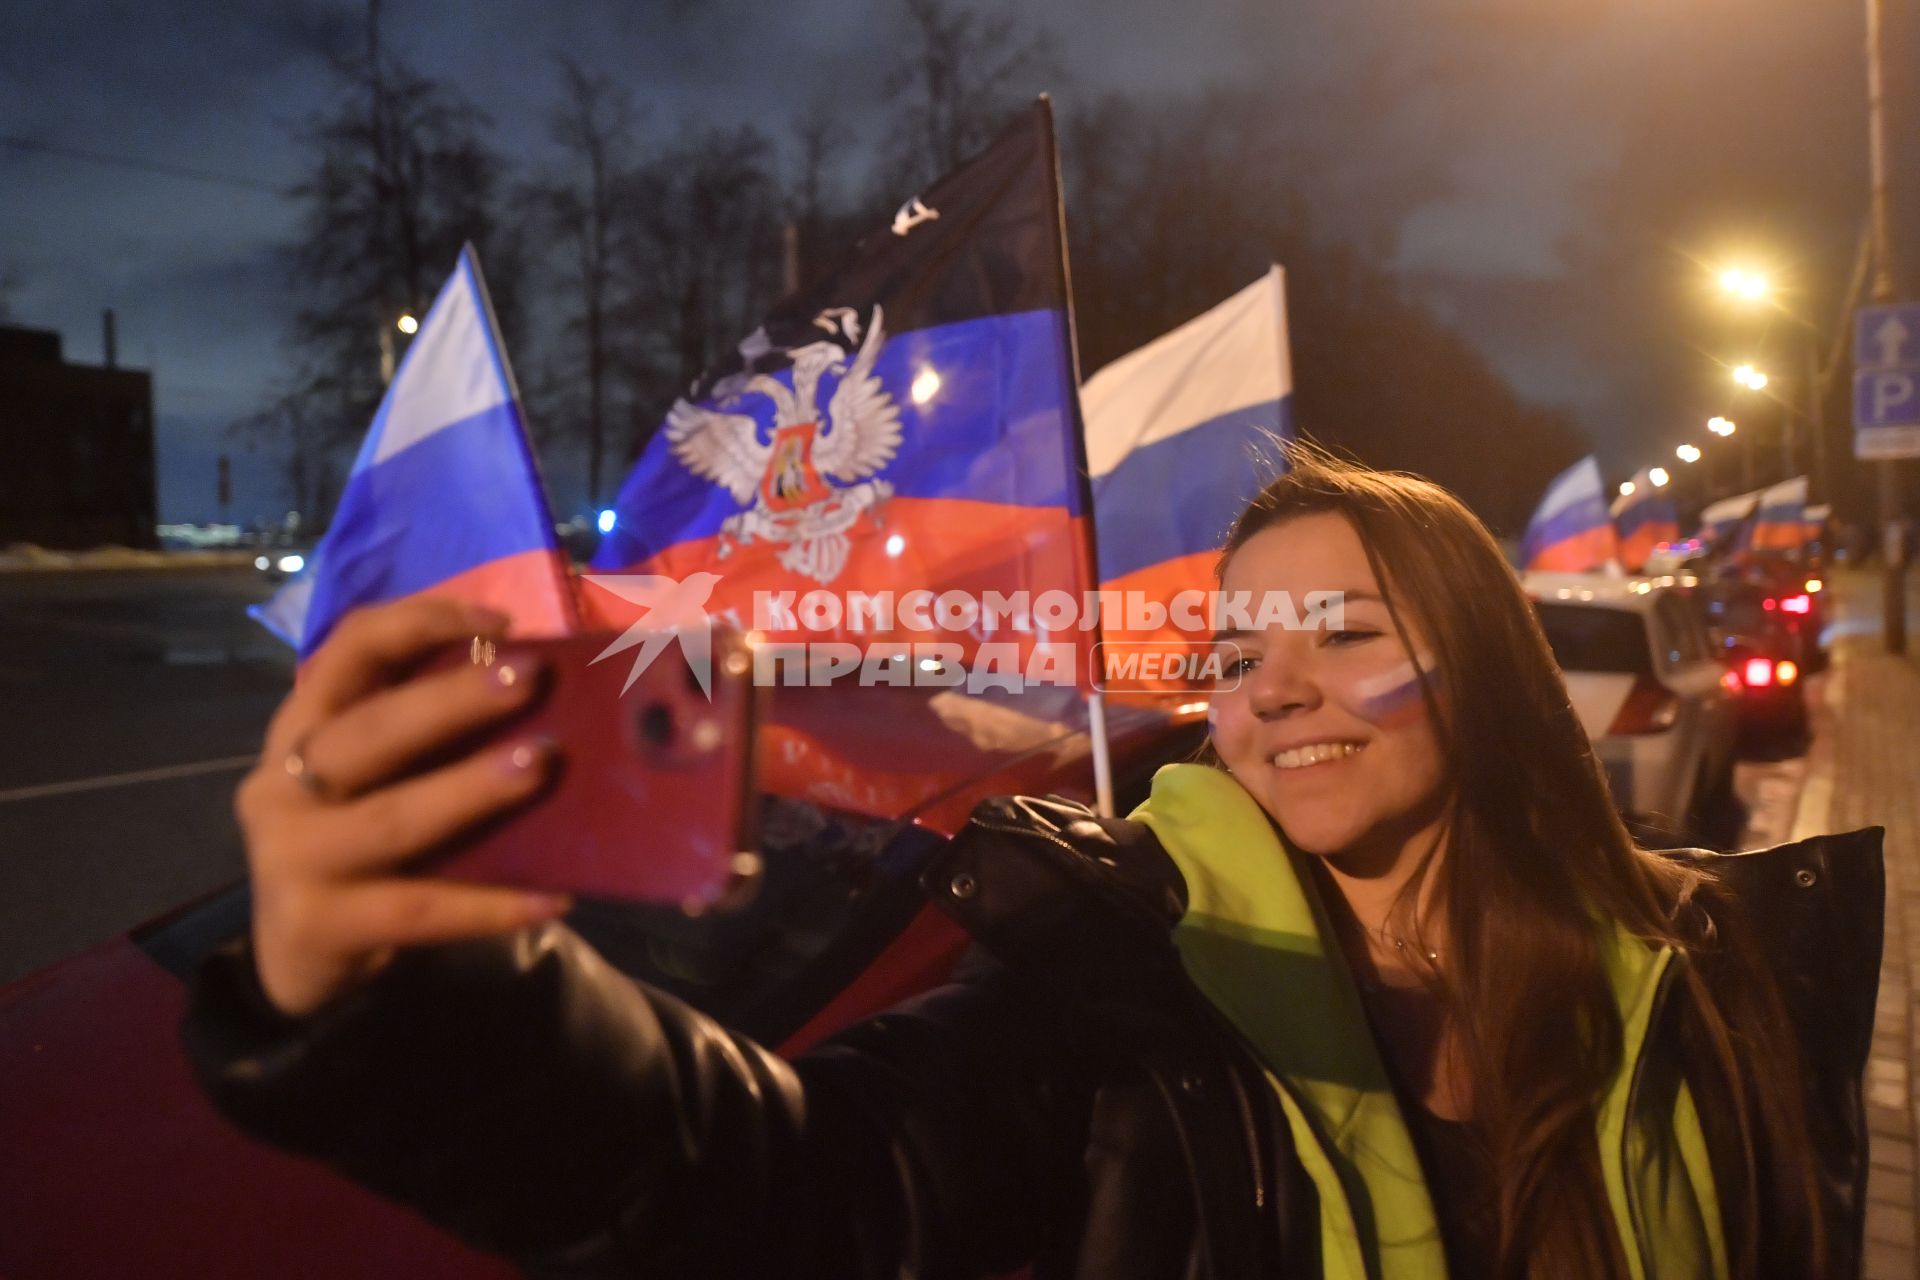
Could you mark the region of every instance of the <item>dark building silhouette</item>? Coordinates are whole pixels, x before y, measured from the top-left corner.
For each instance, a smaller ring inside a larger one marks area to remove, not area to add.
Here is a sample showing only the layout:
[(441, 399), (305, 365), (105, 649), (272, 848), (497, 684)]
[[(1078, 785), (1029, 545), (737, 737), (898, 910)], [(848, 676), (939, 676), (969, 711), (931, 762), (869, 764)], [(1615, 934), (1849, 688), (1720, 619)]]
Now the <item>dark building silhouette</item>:
[(65, 363), (59, 333), (0, 325), (0, 546), (20, 541), (52, 548), (84, 548), (108, 543), (145, 548), (155, 545), (155, 474), (151, 376), (146, 371), (115, 368), (110, 316), (106, 367)]

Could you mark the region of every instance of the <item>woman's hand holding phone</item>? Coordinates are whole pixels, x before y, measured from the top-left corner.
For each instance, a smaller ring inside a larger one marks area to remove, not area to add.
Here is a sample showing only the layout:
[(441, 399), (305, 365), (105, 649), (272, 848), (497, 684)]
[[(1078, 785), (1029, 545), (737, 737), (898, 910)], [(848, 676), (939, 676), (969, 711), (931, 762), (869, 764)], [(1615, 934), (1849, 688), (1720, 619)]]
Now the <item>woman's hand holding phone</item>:
[(507, 933), (557, 917), (570, 906), (565, 896), (406, 874), (407, 862), (536, 797), (554, 773), (557, 744), (511, 735), (446, 762), (447, 750), (525, 712), (541, 695), (541, 671), (513, 665), (462, 666), (404, 679), (421, 661), (463, 639), (503, 637), (508, 619), (497, 613), (447, 599), (413, 598), (353, 612), (306, 663), (300, 679), (271, 720), (260, 759), (234, 798), (253, 883), (252, 937), (260, 984), (274, 1005), (289, 1016), (307, 1015), (382, 969), (397, 948)]

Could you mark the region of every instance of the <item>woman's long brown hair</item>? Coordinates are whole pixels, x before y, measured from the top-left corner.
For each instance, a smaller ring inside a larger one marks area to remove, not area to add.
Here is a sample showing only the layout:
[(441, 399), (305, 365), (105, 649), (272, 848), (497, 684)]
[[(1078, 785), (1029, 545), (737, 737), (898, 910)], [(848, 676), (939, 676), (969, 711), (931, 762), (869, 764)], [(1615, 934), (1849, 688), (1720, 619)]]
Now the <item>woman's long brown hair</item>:
[[(1733, 1274), (1754, 1275), (1764, 1229), (1770, 1265), (1793, 1274), (1819, 1274), (1824, 1245), (1797, 1052), (1779, 995), (1710, 871), (1636, 846), (1618, 815), (1534, 612), (1493, 537), (1457, 498), (1428, 480), (1349, 465), (1311, 446), (1289, 445), (1286, 470), (1255, 498), (1229, 533), (1220, 564), (1256, 533), (1298, 516), (1337, 512), (1355, 527), (1404, 641), (1412, 621), (1435, 659), (1425, 692), (1446, 760), (1452, 796), (1441, 858), (1430, 864), (1450, 936), (1435, 941), (1456, 961), (1434, 983), (1464, 1049), (1476, 1133), (1497, 1176), (1500, 1275), (1623, 1278), (1628, 1275), (1603, 1182), (1594, 1122), (1597, 1103), (1623, 1061), (1623, 1030), (1606, 975), (1596, 916), (1617, 921), (1635, 936), (1680, 952), (1667, 1023), (1654, 1033), (1674, 1042), (1708, 1141)], [(1394, 910), (1410, 914), (1420, 877)], [(1738, 980), (1712, 981), (1715, 970), (1731, 967)]]

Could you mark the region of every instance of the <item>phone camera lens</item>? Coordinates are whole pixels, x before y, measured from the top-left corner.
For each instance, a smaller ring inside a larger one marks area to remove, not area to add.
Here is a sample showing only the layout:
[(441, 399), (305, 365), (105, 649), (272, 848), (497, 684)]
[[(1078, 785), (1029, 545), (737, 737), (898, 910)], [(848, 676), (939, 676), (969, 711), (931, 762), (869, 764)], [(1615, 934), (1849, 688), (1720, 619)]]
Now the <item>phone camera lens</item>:
[(664, 703), (653, 703), (648, 705), (639, 713), (638, 726), (642, 739), (653, 748), (664, 749), (672, 744), (675, 728), (672, 710)]

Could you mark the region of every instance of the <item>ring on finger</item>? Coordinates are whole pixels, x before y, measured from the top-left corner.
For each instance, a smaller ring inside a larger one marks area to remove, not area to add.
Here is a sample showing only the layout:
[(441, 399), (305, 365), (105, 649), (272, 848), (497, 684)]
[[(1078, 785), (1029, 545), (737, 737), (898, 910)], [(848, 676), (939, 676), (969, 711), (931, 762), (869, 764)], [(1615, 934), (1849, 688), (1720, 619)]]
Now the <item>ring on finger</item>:
[(334, 792), (333, 786), (312, 767), (308, 755), (306, 739), (303, 738), (287, 755), (284, 762), (285, 771), (310, 795), (323, 801), (333, 798)]

